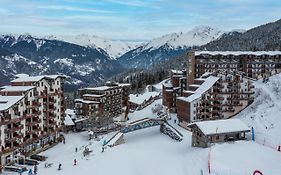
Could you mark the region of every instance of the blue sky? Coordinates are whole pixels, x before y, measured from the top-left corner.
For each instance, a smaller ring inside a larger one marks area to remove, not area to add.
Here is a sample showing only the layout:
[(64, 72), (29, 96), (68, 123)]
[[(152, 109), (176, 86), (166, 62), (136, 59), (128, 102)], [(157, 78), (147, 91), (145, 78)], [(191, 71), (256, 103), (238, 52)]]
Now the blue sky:
[(106, 37), (111, 39), (132, 40), (146, 40), (172, 32), (187, 31), (198, 25), (209, 25), (223, 30), (242, 29), (248, 29), (258, 25), (277, 20), (281, 18), (281, 0), (0, 0), (0, 33), (29, 33), (37, 35), (73, 35), (85, 33)]

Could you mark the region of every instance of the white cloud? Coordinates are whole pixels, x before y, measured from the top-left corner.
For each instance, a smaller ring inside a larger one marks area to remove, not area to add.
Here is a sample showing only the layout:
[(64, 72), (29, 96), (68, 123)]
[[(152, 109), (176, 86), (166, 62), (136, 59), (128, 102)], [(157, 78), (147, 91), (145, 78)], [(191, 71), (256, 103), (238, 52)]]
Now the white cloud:
[(57, 5), (50, 5), (46, 6), (38, 6), (37, 8), (41, 9), (52, 10), (57, 10), (72, 11), (84, 12), (97, 13), (114, 13), (114, 11), (106, 10), (95, 9), (81, 8), (69, 6)]

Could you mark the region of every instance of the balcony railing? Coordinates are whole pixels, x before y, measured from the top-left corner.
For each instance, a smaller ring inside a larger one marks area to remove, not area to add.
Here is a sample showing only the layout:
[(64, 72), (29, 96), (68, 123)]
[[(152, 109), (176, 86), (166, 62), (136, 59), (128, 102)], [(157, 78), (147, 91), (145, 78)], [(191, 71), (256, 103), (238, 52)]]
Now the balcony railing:
[(6, 133), (12, 133), (16, 131), (21, 130), (24, 128), (23, 125), (20, 125), (15, 127), (9, 128), (7, 128), (3, 131)]

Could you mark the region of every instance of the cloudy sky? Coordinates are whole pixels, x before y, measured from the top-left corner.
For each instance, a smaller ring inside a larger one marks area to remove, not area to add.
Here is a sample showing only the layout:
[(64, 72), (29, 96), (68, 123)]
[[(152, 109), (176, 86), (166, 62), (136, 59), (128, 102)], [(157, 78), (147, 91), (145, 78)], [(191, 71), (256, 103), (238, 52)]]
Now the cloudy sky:
[(0, 33), (29, 33), (37, 35), (73, 35), (85, 33), (106, 37), (111, 39), (132, 40), (146, 40), (172, 32), (187, 31), (198, 25), (209, 25), (223, 30), (242, 29), (248, 29), (255, 26), (280, 19), (281, 17), (281, 0), (0, 0)]

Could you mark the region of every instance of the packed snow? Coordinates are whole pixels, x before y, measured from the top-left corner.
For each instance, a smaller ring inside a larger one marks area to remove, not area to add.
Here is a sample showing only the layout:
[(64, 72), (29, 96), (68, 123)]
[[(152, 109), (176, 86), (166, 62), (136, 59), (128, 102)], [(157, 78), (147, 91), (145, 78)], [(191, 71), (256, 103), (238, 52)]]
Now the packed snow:
[(196, 122), (189, 125), (197, 125), (200, 129), (205, 135), (212, 135), (218, 133), (227, 133), (243, 131), (250, 131), (249, 127), (244, 124), (241, 120), (237, 119), (227, 119), (225, 120), (220, 120), (204, 121)]
[[(111, 148), (107, 147), (102, 153), (102, 146), (105, 140), (110, 138), (115, 134), (111, 134), (100, 136), (98, 140), (89, 140), (88, 132), (72, 133), (64, 134), (66, 139), (65, 144), (61, 143), (54, 147), (40, 154), (48, 157), (47, 161), (40, 163), (38, 170), (38, 174), (43, 175), (61, 175), (94, 174), (98, 175), (117, 174), (130, 175), (134, 174), (153, 175), (157, 174), (168, 175), (174, 174), (181, 175), (193, 175), (202, 173), (208, 175), (208, 162), (210, 162), (211, 175), (237, 175), (243, 174), (251, 175), (256, 168), (261, 171), (266, 175), (279, 175), (281, 171), (280, 163), (281, 161), (281, 153), (277, 151), (252, 141), (240, 141), (213, 145), (211, 148), (196, 148), (191, 146), (191, 132), (180, 127), (173, 121), (177, 119), (175, 114), (171, 114), (172, 119), (168, 122), (183, 134), (183, 142), (178, 142), (163, 134), (159, 130), (159, 126), (148, 128), (125, 134), (124, 135), (125, 143)], [(152, 108), (162, 103), (161, 98), (142, 110), (129, 114), (130, 121), (141, 119), (147, 117), (152, 119), (158, 115), (152, 112)], [(83, 151), (87, 147), (91, 152), (88, 156), (83, 156)], [(46, 168), (44, 167), (45, 163), (52, 163), (52, 167)], [(62, 163), (62, 170), (58, 170), (58, 165)], [(77, 165), (74, 165), (74, 159), (77, 159)], [(68, 109), (68, 113), (73, 112)]]
[(130, 97), (130, 102), (132, 102), (136, 104), (141, 104), (150, 99), (151, 98), (153, 98), (160, 95), (160, 92), (145, 92), (147, 93), (139, 94), (130, 94), (129, 99)]
[(276, 149), (279, 144), (280, 146), (281, 140), (280, 134), (281, 122), (281, 115), (280, 117), (281, 109), (281, 103), (280, 105), (281, 97), (281, 74), (276, 74), (278, 75), (270, 76), (268, 82), (263, 82), (263, 80), (259, 80), (254, 82), (255, 88), (255, 101), (249, 106), (236, 116), (244, 121), (250, 127), (254, 127), (256, 138), (260, 143), (267, 145)]

